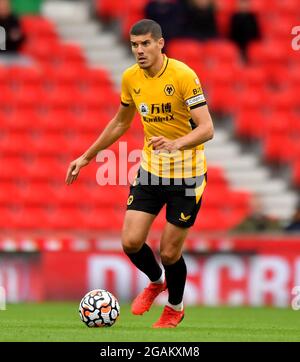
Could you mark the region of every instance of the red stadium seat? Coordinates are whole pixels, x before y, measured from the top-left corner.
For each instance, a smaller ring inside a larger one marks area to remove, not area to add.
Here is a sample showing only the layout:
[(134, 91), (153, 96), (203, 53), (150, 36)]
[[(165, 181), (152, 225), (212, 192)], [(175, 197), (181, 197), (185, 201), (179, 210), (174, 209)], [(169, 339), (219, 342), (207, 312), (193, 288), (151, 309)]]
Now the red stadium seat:
[(73, 88), (67, 87), (59, 87), (58, 89), (54, 89), (50, 92), (44, 91), (38, 104), (37, 107), (41, 112), (62, 111), (70, 110), (71, 109), (76, 108), (77, 104), (76, 105), (76, 101), (78, 94)]
[(6, 73), (6, 79), (7, 83), (12, 89), (16, 89), (21, 88), (27, 86), (32, 87), (39, 86), (41, 83), (43, 75), (41, 70), (36, 67), (27, 67), (15, 66), (11, 65), (8, 69)]
[(212, 110), (216, 112), (227, 113), (232, 113), (236, 105), (232, 102), (235, 102), (235, 93), (231, 86), (227, 85), (219, 86), (218, 87), (214, 87), (210, 88), (208, 92), (206, 92), (206, 98), (209, 105)]
[(251, 64), (286, 64), (289, 54), (291, 53), (290, 44), (282, 43), (277, 40), (272, 41), (270, 40), (263, 42), (254, 42), (250, 44), (248, 52), (249, 58)]
[(0, 65), (0, 86), (6, 85), (7, 80), (8, 76), (8, 68), (6, 67), (2, 67), (4, 66)]
[(244, 68), (242, 74), (241, 73), (242, 78), (241, 80), (246, 87), (250, 87), (254, 86), (261, 87), (266, 83), (267, 79), (267, 75), (265, 71), (262, 67), (258, 66), (249, 66)]
[(71, 64), (84, 65), (86, 61), (83, 51), (79, 45), (75, 44), (71, 44), (67, 43), (69, 44), (60, 44), (55, 50), (52, 60), (54, 64), (64, 64), (68, 65)]
[(207, 232), (211, 232), (215, 233), (216, 232), (225, 231), (228, 229), (223, 216), (218, 210), (219, 209), (211, 209), (203, 207), (201, 209), (199, 214), (193, 227), (194, 231)]
[(132, 0), (128, 0), (126, 3), (126, 7), (122, 15), (122, 34), (124, 39), (128, 39), (131, 26), (138, 21), (144, 18), (144, 10), (145, 6), (149, 0), (142, 0), (138, 1)]
[(213, 185), (217, 187), (227, 187), (227, 181), (222, 168), (221, 167), (211, 166), (210, 168), (209, 166), (208, 178), (209, 184), (213, 186)]
[(44, 216), (41, 210), (29, 209), (22, 207), (15, 208), (9, 207), (0, 207), (0, 224), (1, 228), (5, 230), (5, 229), (12, 230), (15, 232), (20, 229), (25, 230), (36, 230), (40, 228), (45, 228), (45, 219), (42, 217)]
[[(175, 39), (177, 40), (172, 40), (168, 45), (168, 55), (169, 57), (178, 59), (184, 62), (190, 63), (195, 62), (199, 62), (199, 59), (204, 58), (205, 54), (205, 48), (203, 44), (199, 41), (188, 39)], [(184, 52), (181, 50), (184, 49)]]
[(20, 203), (21, 197), (21, 189), (14, 183), (10, 181), (6, 180), (4, 182), (0, 180), (0, 207), (5, 206), (17, 205)]
[(215, 1), (217, 10), (219, 12), (228, 14), (233, 12), (235, 9), (236, 5), (236, 1), (234, 0), (229, 0), (225, 1), (219, 0), (217, 0)]
[(295, 186), (296, 185), (299, 189), (300, 187), (300, 163), (299, 158), (293, 165), (292, 175), (292, 179)]
[(33, 16), (27, 15), (21, 17), (21, 23), (23, 30), (27, 35), (27, 36), (31, 38), (34, 37), (57, 37), (57, 34), (56, 29), (54, 24), (47, 19), (39, 16)]
[(239, 50), (238, 49), (232, 42), (228, 41), (222, 41), (218, 40), (220, 41), (208, 41), (205, 45), (204, 49), (205, 57), (209, 59), (210, 58), (214, 59), (215, 60), (220, 60), (220, 62), (224, 63), (235, 64), (240, 62)]
[(30, 149), (32, 153), (34, 140), (29, 134), (19, 133), (14, 133), (10, 132), (3, 135), (0, 148), (2, 153), (7, 156), (17, 156), (21, 155), (25, 153), (29, 151)]
[(276, 134), (270, 134), (265, 138), (263, 147), (264, 147), (263, 153), (266, 160), (270, 162), (279, 163), (283, 163), (290, 162), (294, 160), (296, 154), (295, 149), (296, 148), (295, 143), (291, 138), (289, 134), (288, 135)]
[(300, 104), (298, 100), (298, 94), (295, 94), (294, 90), (291, 87), (290, 89), (286, 88), (285, 89), (267, 92), (265, 93), (266, 104), (270, 109), (275, 110), (288, 112), (289, 111)]
[(50, 186), (46, 183), (27, 183), (19, 192), (20, 195), (19, 198), (20, 205), (27, 207), (41, 207), (46, 206), (53, 203), (55, 194)]
[(281, 13), (288, 15), (288, 14), (292, 15), (296, 13), (299, 8), (299, 2), (296, 0), (287, 0), (283, 3), (279, 0), (275, 0), (275, 4), (273, 1), (273, 7), (274, 5), (279, 14), (283, 14)]
[(31, 39), (27, 42), (25, 44), (22, 48), (22, 53), (23, 53), (32, 57), (36, 60), (41, 62), (45, 62), (50, 63), (48, 62), (52, 60), (53, 52), (54, 54), (53, 49), (56, 49), (59, 45), (59, 44), (58, 40), (54, 39), (49, 40), (46, 42), (42, 39), (37, 38), (35, 39)]
[(69, 207), (70, 208), (52, 208), (48, 209), (40, 208), (45, 216), (46, 222), (46, 229), (59, 230), (78, 230), (85, 229), (86, 227), (83, 216), (77, 208), (73, 208)]
[[(53, 200), (49, 201), (57, 206), (62, 207), (71, 207), (84, 206), (89, 207), (93, 205), (93, 201), (90, 197), (90, 195), (86, 188), (83, 184), (77, 183), (73, 184), (71, 187), (63, 183), (63, 179), (62, 182), (57, 185), (52, 185)], [(65, 170), (67, 170), (67, 164)]]
[(122, 16), (123, 15), (126, 8), (127, 3), (117, 0), (96, 0), (96, 10), (99, 15), (105, 19), (117, 18)]
[[(27, 175), (26, 171), (26, 166), (24, 162), (20, 157), (14, 156), (10, 157), (6, 156), (5, 157), (1, 156), (0, 163), (1, 164), (0, 171), (0, 181), (3, 182), (10, 182), (13, 180), (17, 181), (17, 179), (24, 180), (26, 180)], [(1, 154), (3, 153), (3, 149), (1, 147)]]
[(282, 42), (282, 44), (289, 43), (291, 39), (291, 31), (293, 24), (297, 24), (297, 18), (296, 13), (292, 14), (287, 14), (281, 13), (276, 16), (264, 18), (262, 20), (263, 29), (266, 39), (272, 39), (278, 42)]
[(99, 68), (93, 68), (91, 69), (86, 69), (83, 73), (82, 75), (83, 77), (81, 81), (85, 83), (85, 80), (87, 85), (96, 86), (94, 87), (103, 86), (107, 87), (113, 85), (111, 77), (107, 70)]
[(266, 101), (266, 90), (263, 88), (258, 88), (254, 86), (250, 87), (250, 86), (246, 88), (245, 88), (241, 91), (236, 90), (234, 95), (233, 98), (233, 103), (238, 111), (242, 110), (246, 111), (251, 110), (263, 109), (267, 106)]
[[(54, 157), (46, 156), (44, 157), (41, 156), (33, 158), (31, 161), (24, 162), (23, 165), (25, 169), (25, 173), (27, 180), (36, 181), (59, 180), (63, 182), (65, 178), (67, 166), (67, 162), (65, 165), (56, 160)], [(37, 155), (37, 153), (34, 154)]]
[(235, 131), (238, 136), (245, 138), (259, 138), (263, 136), (265, 131), (265, 118), (262, 114), (259, 109), (255, 109), (246, 110), (240, 109), (242, 110), (235, 115)]
[(44, 64), (43, 71), (45, 76), (43, 82), (45, 87), (70, 86), (74, 86), (78, 83), (82, 76), (82, 73), (86, 73), (86, 66), (80, 63), (72, 63), (67, 66), (62, 65), (58, 67), (57, 66), (49, 65)]
[(224, 86), (229, 86), (227, 87), (233, 88), (236, 84), (238, 79), (239, 80), (240, 79), (240, 75), (242, 71), (239, 67), (235, 67), (231, 64), (226, 64), (226, 63), (222, 66), (222, 70), (221, 72), (215, 71), (217, 70), (213, 68), (211, 69), (204, 69), (203, 73), (208, 75), (208, 79), (204, 79), (203, 83), (204, 87), (206, 84), (206, 80), (209, 87), (216, 88)]

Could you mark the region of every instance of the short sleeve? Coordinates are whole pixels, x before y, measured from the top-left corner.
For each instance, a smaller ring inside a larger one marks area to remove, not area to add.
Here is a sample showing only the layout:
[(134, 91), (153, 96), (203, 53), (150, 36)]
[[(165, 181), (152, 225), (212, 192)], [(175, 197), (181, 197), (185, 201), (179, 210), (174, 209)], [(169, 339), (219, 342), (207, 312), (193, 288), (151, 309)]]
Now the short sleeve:
[(121, 104), (124, 106), (128, 106), (134, 102), (130, 93), (128, 81), (128, 77), (127, 72), (124, 72), (122, 77), (121, 92)]
[(183, 78), (182, 76), (181, 87), (182, 95), (185, 103), (188, 109), (193, 109), (201, 106), (206, 105), (206, 100), (204, 95), (203, 92), (200, 81), (198, 77), (195, 72), (191, 69), (188, 69), (184, 74)]

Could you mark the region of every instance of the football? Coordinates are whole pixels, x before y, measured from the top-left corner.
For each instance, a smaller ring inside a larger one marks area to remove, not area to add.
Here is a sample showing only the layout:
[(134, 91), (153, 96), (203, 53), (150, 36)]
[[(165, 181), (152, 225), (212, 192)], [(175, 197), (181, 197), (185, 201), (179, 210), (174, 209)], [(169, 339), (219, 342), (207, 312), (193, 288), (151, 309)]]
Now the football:
[(79, 309), (79, 314), (82, 321), (89, 327), (109, 327), (113, 325), (119, 317), (120, 313), (120, 308), (119, 303), (115, 296), (111, 293), (105, 290), (100, 289), (96, 289), (89, 292), (84, 296), (80, 302)]

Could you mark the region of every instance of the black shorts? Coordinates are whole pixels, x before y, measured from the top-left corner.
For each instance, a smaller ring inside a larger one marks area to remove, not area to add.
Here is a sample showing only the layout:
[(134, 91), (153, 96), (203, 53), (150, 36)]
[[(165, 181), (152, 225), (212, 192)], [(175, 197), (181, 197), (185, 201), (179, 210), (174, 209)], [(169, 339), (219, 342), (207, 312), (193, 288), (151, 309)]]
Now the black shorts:
[(207, 174), (189, 179), (163, 179), (153, 175), (140, 168), (138, 172), (137, 177), (133, 185), (130, 186), (130, 191), (127, 203), (127, 210), (136, 210), (146, 212), (157, 216), (160, 211), (166, 204), (166, 218), (168, 222), (177, 226), (185, 228), (191, 227), (194, 223), (201, 206), (202, 196), (207, 180)]

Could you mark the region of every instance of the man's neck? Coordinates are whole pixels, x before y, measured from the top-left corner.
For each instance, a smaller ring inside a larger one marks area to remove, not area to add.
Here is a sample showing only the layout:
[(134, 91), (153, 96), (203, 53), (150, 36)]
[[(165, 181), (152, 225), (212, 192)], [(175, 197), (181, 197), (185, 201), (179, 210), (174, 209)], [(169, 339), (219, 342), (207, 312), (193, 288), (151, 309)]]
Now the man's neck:
[(160, 57), (159, 57), (157, 62), (151, 67), (149, 69), (145, 69), (146, 74), (150, 77), (154, 77), (155, 75), (159, 73), (159, 72), (162, 68), (164, 63), (164, 55), (162, 54), (160, 54)]

